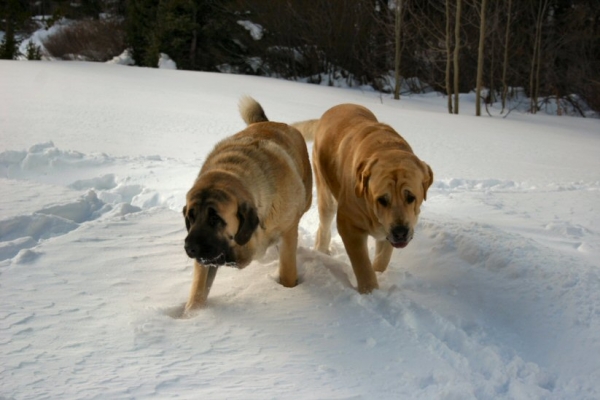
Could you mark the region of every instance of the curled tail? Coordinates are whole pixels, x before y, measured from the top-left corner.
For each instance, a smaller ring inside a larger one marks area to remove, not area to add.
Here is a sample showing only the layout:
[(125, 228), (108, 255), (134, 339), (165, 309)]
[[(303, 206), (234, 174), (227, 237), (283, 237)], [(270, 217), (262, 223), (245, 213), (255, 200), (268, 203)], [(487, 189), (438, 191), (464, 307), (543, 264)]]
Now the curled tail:
[(265, 122), (269, 121), (261, 105), (255, 100), (249, 96), (243, 96), (239, 102), (239, 110), (242, 118), (248, 126), (249, 125), (260, 122)]
[(317, 119), (308, 120), (299, 122), (297, 122), (290, 125), (299, 130), (306, 141), (313, 141), (318, 124), (319, 120)]

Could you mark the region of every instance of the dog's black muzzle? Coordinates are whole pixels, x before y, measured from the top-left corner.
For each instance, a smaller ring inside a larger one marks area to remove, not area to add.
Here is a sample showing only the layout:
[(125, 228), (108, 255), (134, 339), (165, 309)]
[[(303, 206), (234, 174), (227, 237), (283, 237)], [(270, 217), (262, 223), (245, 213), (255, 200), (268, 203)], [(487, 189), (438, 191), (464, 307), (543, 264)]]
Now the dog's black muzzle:
[(185, 240), (184, 247), (188, 257), (192, 258), (205, 265), (221, 265), (231, 263), (235, 263), (235, 258), (229, 244), (224, 240), (207, 236), (193, 230), (191, 230)]

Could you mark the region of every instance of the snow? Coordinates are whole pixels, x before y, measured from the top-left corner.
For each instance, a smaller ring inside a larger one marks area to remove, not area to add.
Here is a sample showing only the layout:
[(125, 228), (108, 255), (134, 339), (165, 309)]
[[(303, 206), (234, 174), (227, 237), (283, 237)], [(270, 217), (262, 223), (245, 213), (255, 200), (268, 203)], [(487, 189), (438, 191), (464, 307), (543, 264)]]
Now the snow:
[[(593, 399), (600, 398), (600, 178), (600, 120), (512, 113), (506, 118), (474, 117), (471, 96), (461, 98), (461, 115), (447, 115), (445, 99), (437, 95), (405, 96), (398, 102), (372, 92), (302, 84), (258, 77), (138, 68), (78, 62), (0, 62), (0, 381), (0, 398), (198, 398)], [(424, 204), (414, 240), (406, 249), (395, 251), (389, 269), (378, 277), (381, 288), (370, 295), (358, 295), (347, 255), (334, 227), (332, 257), (312, 251), (318, 218), (315, 202), (301, 221), (298, 257), (300, 285), (290, 290), (277, 283), (277, 248), (243, 270), (220, 269), (206, 307), (188, 319), (179, 319), (191, 282), (192, 264), (183, 251), (185, 229), (181, 211), (185, 197), (207, 153), (220, 140), (244, 128), (236, 102), (245, 93), (256, 98), (273, 121), (293, 122), (317, 117), (334, 104), (353, 102), (367, 106), (383, 121), (393, 125), (433, 169), (436, 178)]]
[(168, 55), (164, 53), (160, 53), (160, 56), (158, 62), (158, 68), (161, 69), (167, 69), (176, 70), (177, 68), (175, 61), (172, 60)]
[(39, 28), (21, 42), (19, 46), (19, 52), (21, 53), (20, 60), (26, 60), (27, 48), (30, 42), (39, 47), (40, 48), (44, 59), (50, 58), (43, 42), (49, 37), (61, 31), (65, 27), (71, 25), (74, 21), (63, 18), (58, 19), (52, 26), (46, 29), (46, 21), (52, 17), (50, 16), (39, 16), (34, 19)]
[(264, 33), (264, 29), (261, 25), (248, 20), (238, 20), (237, 23), (249, 32), (253, 40), (257, 41), (262, 39)]
[[(127, 49), (123, 51), (123, 53), (106, 62), (106, 63), (110, 64), (127, 65), (135, 65), (135, 61), (132, 56), (131, 52), (128, 48)], [(162, 59), (159, 59), (159, 65), (161, 60)]]

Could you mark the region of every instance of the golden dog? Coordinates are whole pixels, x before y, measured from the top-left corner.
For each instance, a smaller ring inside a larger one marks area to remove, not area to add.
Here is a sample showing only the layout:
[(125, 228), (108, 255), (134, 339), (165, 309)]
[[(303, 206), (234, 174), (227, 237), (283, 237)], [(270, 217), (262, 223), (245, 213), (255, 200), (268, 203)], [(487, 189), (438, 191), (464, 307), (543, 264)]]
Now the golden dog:
[[(427, 191), (433, 181), (433, 173), (429, 165), (417, 158), (408, 143), (390, 126), (380, 123), (371, 111), (361, 106), (352, 104), (341, 104), (326, 111), (320, 119), (301, 122), (292, 125), (301, 131), (306, 140), (314, 139), (313, 156), (313, 168), (315, 176), (320, 224), (318, 229), (315, 248), (324, 253), (328, 253), (331, 236), (331, 223), (337, 210), (337, 227), (352, 265), (360, 293), (368, 293), (379, 287), (375, 271), (382, 272), (388, 267), (393, 248), (403, 248), (411, 241), (422, 203), (426, 199)], [(372, 265), (368, 254), (367, 239), (369, 235), (376, 239), (375, 257)]]
[(293, 287), (297, 282), (296, 256), (299, 220), (310, 207), (312, 196), (312, 174), (306, 144), (300, 132), (286, 124), (269, 122), (260, 104), (250, 97), (243, 97), (240, 103), (240, 113), (248, 128), (218, 143), (208, 156), (193, 186), (187, 194), (183, 212), (188, 233), (185, 242), (185, 250), (188, 256), (194, 259), (194, 276), (189, 299), (185, 307), (187, 311), (204, 305), (215, 277), (218, 266), (229, 265), (242, 268), (263, 254), (267, 248), (281, 240), (279, 273), (282, 286)]

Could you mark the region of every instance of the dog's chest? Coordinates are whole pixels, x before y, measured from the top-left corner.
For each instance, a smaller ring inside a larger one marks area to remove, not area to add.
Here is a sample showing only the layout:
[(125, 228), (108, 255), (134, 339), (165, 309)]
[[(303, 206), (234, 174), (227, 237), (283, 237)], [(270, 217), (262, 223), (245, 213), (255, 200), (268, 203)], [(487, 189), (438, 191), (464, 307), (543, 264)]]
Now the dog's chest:
[(384, 227), (377, 219), (373, 219), (371, 223), (368, 225), (370, 225), (369, 234), (371, 236), (375, 239), (379, 241), (382, 240), (386, 240), (387, 236), (387, 232), (385, 231)]
[(259, 228), (255, 234), (252, 253), (253, 253), (253, 259), (258, 259), (262, 258), (265, 254), (269, 247), (278, 244), (281, 235), (273, 232), (267, 232)]

